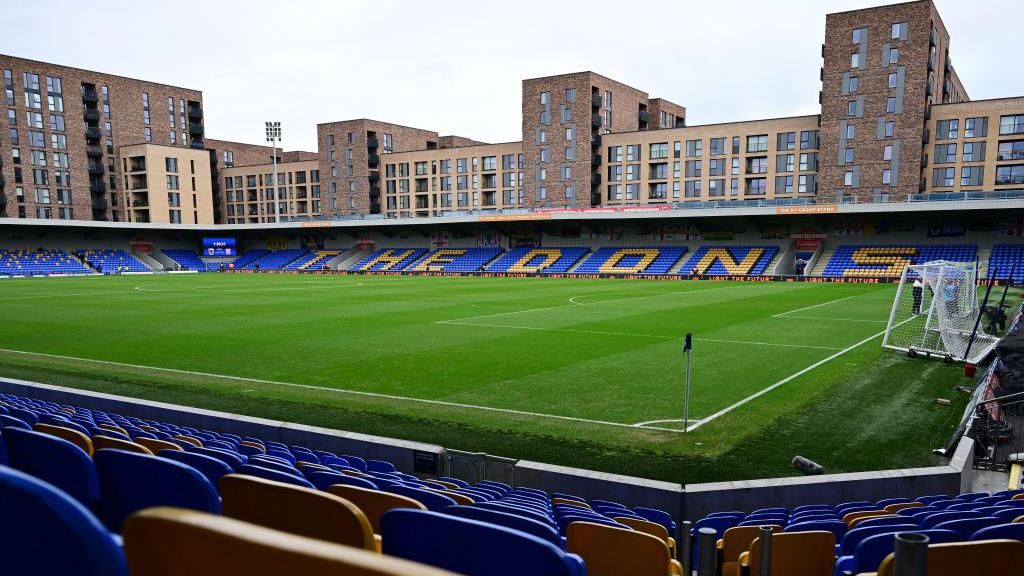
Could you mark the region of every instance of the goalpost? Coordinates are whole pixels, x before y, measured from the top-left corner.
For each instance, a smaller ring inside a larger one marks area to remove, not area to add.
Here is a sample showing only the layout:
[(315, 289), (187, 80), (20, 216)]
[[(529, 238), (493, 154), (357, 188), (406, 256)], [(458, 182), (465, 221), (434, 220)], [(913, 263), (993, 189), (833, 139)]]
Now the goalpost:
[(973, 262), (934, 261), (905, 267), (899, 285), (883, 341), (883, 347), (911, 353), (973, 363), (977, 363), (992, 350), (998, 339), (980, 329), (975, 332), (981, 310), (978, 299), (977, 270)]

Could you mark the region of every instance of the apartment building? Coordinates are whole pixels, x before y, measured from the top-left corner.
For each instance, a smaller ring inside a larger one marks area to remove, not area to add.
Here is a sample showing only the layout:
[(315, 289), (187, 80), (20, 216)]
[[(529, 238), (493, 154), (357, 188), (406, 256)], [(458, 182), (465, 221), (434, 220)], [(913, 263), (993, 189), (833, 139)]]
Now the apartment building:
[[(524, 181), (528, 193), (524, 196), (525, 206), (531, 208), (554, 206), (586, 207), (600, 203), (599, 193), (601, 182), (600, 159), (601, 137), (606, 134), (647, 130), (668, 123), (673, 127), (685, 125), (685, 108), (662, 99), (651, 100), (646, 92), (588, 71), (524, 80), (522, 87), (522, 141), (525, 164)], [(652, 126), (652, 110), (655, 122)]]
[(872, 201), (901, 200), (928, 189), (923, 155), (931, 137), (926, 125), (933, 115), (933, 105), (968, 100), (967, 95), (951, 63), (949, 53), (950, 37), (932, 1), (923, 0), (827, 15), (823, 56), (821, 104), (821, 171), (818, 195), (838, 201)]
[(121, 146), (149, 143), (184, 149), (203, 149), (204, 143), (202, 92), (195, 90), (4, 55), (0, 55), (0, 68), (3, 72), (6, 111), (0, 123), (4, 125), (0, 142), (0, 217), (93, 220), (125, 220), (127, 215), (123, 209), (123, 173), (118, 151)]
[(925, 172), (922, 177), (926, 184), (926, 189), (931, 192), (974, 192), (1008, 190), (1020, 190), (1024, 184), (1024, 97), (1016, 97), (937, 105), (933, 106), (928, 128), (931, 142), (924, 151)]
[(212, 181), (209, 154), (206, 150), (185, 147), (151, 144), (133, 144), (119, 147), (118, 171), (123, 177), (120, 188), (124, 191), (120, 196), (114, 195), (120, 201), (113, 209), (123, 211), (128, 222), (183, 224), (214, 224)]
[(600, 172), (605, 180), (600, 205), (659, 204), (686, 202), (813, 197), (817, 187), (819, 136), (817, 115), (655, 130), (605, 134), (602, 138)]
[(277, 186), (273, 184), (274, 165), (267, 163), (249, 166), (233, 166), (221, 170), (224, 194), (224, 222), (228, 224), (261, 223), (280, 221), (317, 219), (322, 216), (322, 201), (319, 162), (315, 154), (300, 152), (288, 152), (283, 155), (284, 160), (277, 164)]
[(398, 152), (383, 156), (384, 168), (384, 215), (388, 217), (418, 217), (437, 216), (443, 213), (458, 210), (470, 210), (523, 207), (525, 203), (524, 172), (525, 163), (521, 141), (501, 144), (481, 144), (412, 152)]

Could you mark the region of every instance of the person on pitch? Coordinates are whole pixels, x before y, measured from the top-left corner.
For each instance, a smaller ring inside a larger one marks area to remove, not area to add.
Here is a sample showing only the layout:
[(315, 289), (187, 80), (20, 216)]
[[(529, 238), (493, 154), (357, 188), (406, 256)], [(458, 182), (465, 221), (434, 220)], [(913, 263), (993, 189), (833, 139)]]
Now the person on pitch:
[(923, 299), (923, 284), (918, 277), (913, 283), (912, 287), (913, 307), (913, 314), (918, 316), (921, 312), (921, 308)]

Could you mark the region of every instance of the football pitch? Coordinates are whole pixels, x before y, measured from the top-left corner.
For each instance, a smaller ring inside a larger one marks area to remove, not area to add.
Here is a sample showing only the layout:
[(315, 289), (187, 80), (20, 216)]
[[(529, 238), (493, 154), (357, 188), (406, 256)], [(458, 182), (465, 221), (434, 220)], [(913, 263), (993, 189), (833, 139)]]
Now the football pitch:
[[(518, 278), (203, 274), (0, 280), (0, 375), (302, 423), (441, 444), (446, 447), (681, 482), (724, 480), (793, 474), (787, 464), (796, 453), (817, 460), (830, 472), (935, 464), (929, 450), (941, 446), (961, 416), (965, 395), (949, 388), (962, 382), (959, 368), (931, 361), (909, 359), (879, 348), (896, 288), (892, 285)], [(688, 432), (682, 434), (683, 374), (682, 336), (694, 334)], [(953, 399), (953, 406), (936, 405), (937, 396)]]

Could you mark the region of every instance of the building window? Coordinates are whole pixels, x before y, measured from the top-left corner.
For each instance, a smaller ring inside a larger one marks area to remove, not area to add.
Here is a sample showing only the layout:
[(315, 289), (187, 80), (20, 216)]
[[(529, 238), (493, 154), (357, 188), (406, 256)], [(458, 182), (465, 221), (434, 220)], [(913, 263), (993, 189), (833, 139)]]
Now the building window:
[(859, 77), (854, 76), (850, 77), (849, 84), (849, 92), (856, 92), (859, 87)]
[(882, 184), (889, 185), (891, 182), (891, 169), (883, 169), (882, 174)]
[(144, 136), (145, 142), (149, 143), (152, 142), (152, 132), (150, 127), (146, 126), (144, 129)]
[(955, 168), (951, 167), (946, 168), (937, 168), (933, 169), (933, 185), (936, 187), (950, 187), (954, 186), (955, 174)]
[(892, 145), (885, 145), (883, 151), (883, 160), (884, 160), (888, 161), (892, 159)]
[(738, 175), (740, 171), (740, 158), (736, 157), (733, 157), (731, 163), (731, 175)]
[(852, 44), (859, 44), (866, 39), (866, 29), (862, 28), (857, 28), (852, 31)]
[(549, 93), (545, 91), (540, 93), (540, 104), (545, 105), (549, 103)]
[(966, 142), (963, 146), (963, 162), (977, 162), (985, 160), (985, 156), (986, 142)]
[[(725, 138), (710, 138), (710, 155), (725, 155), (726, 140)], [(676, 146), (678, 147), (679, 143), (677, 141)]]
[(622, 162), (622, 146), (608, 146), (608, 162)]
[(859, 68), (860, 64), (860, 52), (852, 52), (851, 55), (851, 68)]
[(766, 194), (767, 188), (767, 178), (753, 178), (747, 180), (747, 188), (745, 193), (748, 195), (759, 196)]
[(686, 140), (686, 157), (700, 157), (702, 154), (702, 140)]
[(1013, 115), (1001, 116), (1000, 118), (999, 135), (1018, 134), (1024, 133), (1024, 114), (1019, 115)]
[(888, 74), (888, 88), (896, 88), (897, 86), (898, 75), (894, 72)]
[(689, 180), (685, 182), (685, 189), (684, 198), (701, 198), (701, 180)]
[(901, 22), (892, 24), (891, 29), (891, 39), (895, 40), (899, 40), (906, 36), (908, 24), (907, 22)]
[(766, 152), (768, 148), (768, 136), (766, 135), (747, 136), (747, 153), (758, 152)]
[(796, 136), (795, 132), (788, 132), (784, 133), (779, 133), (777, 137), (777, 146), (778, 150), (794, 150), (796, 146), (795, 138)]
[(857, 111), (857, 100), (852, 100), (848, 102), (848, 116), (855, 116)]
[(739, 180), (734, 178), (730, 182), (730, 196), (735, 197), (739, 196)]
[(668, 142), (662, 143), (654, 143), (650, 144), (649, 148), (650, 154), (650, 159), (661, 159), (668, 158)]
[(983, 183), (983, 178), (984, 166), (966, 166), (961, 169), (961, 186), (981, 186)]
[(889, 64), (897, 64), (899, 59), (899, 48), (890, 48), (889, 55)]
[(886, 121), (884, 124), (884, 137), (894, 137), (894, 121)]
[(855, 138), (856, 134), (856, 129), (855, 125), (851, 124), (847, 124), (846, 131), (846, 139), (851, 140)]
[(886, 109), (887, 113), (896, 113), (896, 106), (897, 98), (889, 96), (891, 97), (887, 97)]
[(641, 145), (626, 145), (626, 161), (641, 161)]
[(171, 157), (165, 157), (165, 168), (166, 172), (171, 173), (178, 173), (178, 159)]
[(566, 88), (565, 91), (565, 101), (570, 103), (576, 101), (576, 88)]
[(1010, 166), (998, 166), (997, 169), (995, 185), (1024, 184), (1024, 165), (1014, 165)]
[(793, 192), (793, 175), (787, 175), (785, 176), (780, 176), (776, 177), (776, 187), (775, 194), (789, 194)]
[(846, 171), (844, 174), (844, 185), (847, 186), (852, 186), (853, 184), (853, 171)]
[(965, 121), (965, 125), (964, 134), (965, 138), (983, 137), (987, 136), (987, 117), (978, 117), (976, 118), (967, 118)]

